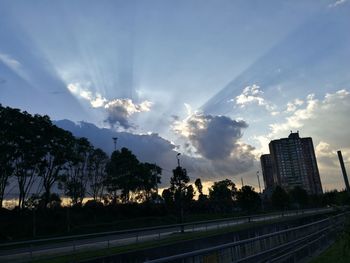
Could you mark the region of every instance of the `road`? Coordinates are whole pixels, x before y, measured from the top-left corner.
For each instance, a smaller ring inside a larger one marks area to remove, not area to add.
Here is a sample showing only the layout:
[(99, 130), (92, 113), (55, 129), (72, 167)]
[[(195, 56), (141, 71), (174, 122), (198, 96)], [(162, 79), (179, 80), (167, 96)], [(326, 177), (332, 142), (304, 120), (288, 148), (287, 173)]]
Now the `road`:
[[(59, 255), (68, 254), (73, 252), (94, 250), (131, 244), (154, 240), (161, 240), (174, 234), (180, 233), (181, 229), (180, 225), (165, 226), (139, 229), (133, 229), (125, 231), (98, 233), (86, 235), (80, 235), (72, 236), (67, 241), (67, 237), (46, 239), (40, 241), (36, 240), (14, 243), (0, 244), (0, 262), (24, 262), (39, 257), (44, 256), (53, 257)], [(332, 208), (326, 208), (322, 209), (312, 209), (301, 211), (296, 211), (274, 214), (257, 215), (248, 217), (244, 217), (221, 220), (216, 220), (187, 223), (184, 228), (186, 233), (212, 230), (242, 224), (249, 222), (256, 222), (267, 221), (283, 217), (287, 217), (304, 214), (323, 213), (329, 212), (333, 210)], [(11, 246), (16, 248), (11, 249)]]

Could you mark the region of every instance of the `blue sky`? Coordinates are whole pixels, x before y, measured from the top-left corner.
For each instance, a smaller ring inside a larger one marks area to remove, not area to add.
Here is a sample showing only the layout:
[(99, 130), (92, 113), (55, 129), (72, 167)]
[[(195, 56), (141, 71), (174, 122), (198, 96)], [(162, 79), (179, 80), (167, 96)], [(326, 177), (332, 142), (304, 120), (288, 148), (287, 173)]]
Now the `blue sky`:
[[(167, 144), (161, 163), (167, 170), (173, 167), (173, 151), (180, 151), (194, 178), (199, 176), (208, 181), (229, 177), (238, 183), (241, 176), (256, 187), (255, 172), (260, 169), (257, 157), (266, 151), (269, 140), (287, 136), (290, 130), (299, 130), (302, 136), (313, 136), (324, 189), (343, 188), (335, 151), (342, 148), (346, 162), (350, 162), (350, 149), (347, 113), (350, 109), (350, 33), (350, 2), (346, 0), (302, 1), (69, 1), (14, 1), (0, 0), (0, 103), (34, 113), (47, 114), (54, 120), (65, 119), (90, 122), (101, 128), (107, 128), (136, 135), (155, 133)], [(143, 139), (153, 141), (154, 135)]]

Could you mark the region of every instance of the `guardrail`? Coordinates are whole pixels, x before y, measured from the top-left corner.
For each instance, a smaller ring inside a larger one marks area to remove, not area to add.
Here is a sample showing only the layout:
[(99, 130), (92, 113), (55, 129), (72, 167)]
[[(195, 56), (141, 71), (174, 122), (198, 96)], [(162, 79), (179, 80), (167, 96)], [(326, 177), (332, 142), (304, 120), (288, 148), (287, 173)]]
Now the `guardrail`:
[(348, 216), (350, 212), (346, 212), (341, 214), (311, 223), (296, 227), (239, 241), (229, 243), (222, 245), (181, 254), (153, 260), (145, 261), (145, 263), (177, 263), (215, 262), (219, 263), (240, 262), (296, 262), (300, 259), (306, 256), (310, 256), (315, 249), (319, 249), (322, 245), (329, 244), (330, 240), (334, 237), (336, 233), (343, 229), (346, 216)]
[(103, 232), (80, 235), (75, 235), (51, 238), (39, 239), (25, 241), (5, 243), (0, 244), (0, 261), (8, 260), (8, 262), (21, 262), (25, 257), (27, 261), (38, 254), (43, 254), (43, 250), (48, 255), (55, 255), (65, 253), (75, 253), (79, 250), (96, 249), (107, 248), (150, 240), (159, 240), (174, 233), (180, 233), (183, 228), (185, 232), (196, 231), (207, 231), (244, 223), (264, 221), (285, 217), (305, 214), (324, 213), (331, 212), (335, 208), (318, 208), (320, 209), (297, 210), (240, 217), (227, 218), (223, 219), (193, 222), (189, 223), (168, 225), (155, 227), (141, 228), (127, 230)]

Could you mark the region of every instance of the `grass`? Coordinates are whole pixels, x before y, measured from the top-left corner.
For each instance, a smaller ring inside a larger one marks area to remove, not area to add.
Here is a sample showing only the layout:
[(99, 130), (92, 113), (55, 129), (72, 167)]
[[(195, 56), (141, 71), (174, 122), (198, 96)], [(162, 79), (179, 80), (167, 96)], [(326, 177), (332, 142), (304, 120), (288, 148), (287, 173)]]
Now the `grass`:
[(204, 232), (198, 232), (186, 233), (182, 234), (178, 233), (166, 238), (162, 238), (161, 241), (147, 241), (142, 243), (138, 243), (122, 246), (116, 247), (112, 247), (108, 249), (100, 249), (85, 251), (78, 251), (74, 254), (71, 253), (69, 254), (53, 257), (48, 258), (43, 256), (40, 258), (35, 259), (31, 262), (38, 263), (44, 263), (48, 262), (53, 263), (65, 263), (74, 261), (78, 261), (101, 257), (109, 255), (117, 254), (145, 249), (153, 248), (161, 246), (175, 244), (182, 241), (188, 241), (208, 237), (214, 236), (231, 232), (238, 231), (254, 227), (278, 222), (282, 222), (297, 218), (299, 219), (308, 216), (307, 215), (303, 216), (296, 216), (285, 218), (276, 219), (268, 221), (262, 222), (255, 222), (234, 226), (221, 228)]
[(333, 262), (342, 263), (350, 263), (350, 222), (348, 222), (348, 225), (346, 229), (336, 241), (336, 242), (332, 245), (325, 251), (312, 261), (311, 263), (329, 263)]

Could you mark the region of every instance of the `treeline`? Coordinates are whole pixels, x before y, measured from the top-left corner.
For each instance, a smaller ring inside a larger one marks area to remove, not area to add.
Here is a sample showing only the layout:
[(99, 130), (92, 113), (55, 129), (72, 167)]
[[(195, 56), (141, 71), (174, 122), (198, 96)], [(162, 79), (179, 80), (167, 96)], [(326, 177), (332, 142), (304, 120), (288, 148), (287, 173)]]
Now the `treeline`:
[[(94, 200), (115, 203), (119, 202), (126, 203), (131, 200), (141, 202), (149, 199), (156, 192), (157, 186), (160, 182), (161, 168), (154, 164), (140, 162), (132, 152), (125, 148), (113, 152), (111, 158), (102, 150), (94, 147), (86, 138), (76, 138), (69, 132), (54, 125), (48, 116), (32, 115), (27, 112), (0, 105), (0, 209), (3, 205), (4, 197), (10, 182), (15, 183), (18, 194), (18, 208), (49, 207), (60, 205), (61, 200), (58, 194), (51, 192), (55, 184), (62, 192), (71, 199), (72, 205), (81, 205), (85, 197), (89, 196)], [(38, 194), (31, 195), (34, 192)]]
[[(82, 206), (84, 198), (89, 197), (93, 200), (87, 205), (93, 204), (116, 206), (122, 204), (139, 204), (146, 203), (156, 205), (168, 213), (177, 214), (181, 219), (183, 211), (188, 211), (202, 213), (230, 213), (234, 211), (240, 211), (255, 212), (262, 208), (267, 209), (278, 209), (301, 208), (325, 205), (334, 203), (343, 204), (348, 202), (347, 195), (340, 201), (331, 196), (339, 196), (338, 192), (334, 194), (327, 193), (322, 196), (309, 196), (302, 188), (296, 188), (288, 192), (277, 186), (272, 193), (263, 195), (263, 199), (251, 186), (245, 185), (239, 190), (231, 180), (227, 179), (216, 182), (210, 187), (208, 195), (204, 195), (202, 182), (198, 177), (192, 185), (186, 170), (180, 166), (176, 167), (170, 180), (170, 187), (158, 195), (158, 186), (161, 181), (162, 169), (155, 164), (140, 162), (134, 154), (126, 148), (114, 151), (110, 157), (102, 150), (94, 147), (86, 138), (76, 138), (69, 132), (54, 125), (48, 116), (32, 115), (26, 112), (0, 105), (0, 209), (3, 204), (4, 194), (8, 191), (9, 183), (16, 184), (18, 195), (18, 209), (25, 209), (61, 207), (61, 198), (57, 193), (53, 193), (54, 186), (58, 186), (59, 190), (70, 199), (73, 206)], [(197, 193), (199, 199), (193, 200)]]
[[(192, 185), (185, 169), (179, 166), (174, 169), (169, 188), (164, 190), (162, 195), (158, 195), (158, 185), (161, 179), (162, 169), (155, 164), (145, 163), (140, 162), (134, 154), (126, 148), (113, 152), (110, 158), (103, 150), (96, 148), (85, 138), (76, 138), (69, 132), (54, 125), (48, 116), (32, 115), (27, 112), (0, 105), (0, 207), (2, 207), (4, 196), (10, 183), (15, 184), (18, 194), (18, 208), (22, 210), (26, 208), (49, 208), (61, 206), (61, 198), (57, 193), (53, 193), (54, 186), (58, 186), (65, 196), (69, 197), (73, 206), (82, 206), (84, 198), (89, 197), (94, 201), (106, 205), (111, 205), (146, 202), (165, 205), (171, 211), (187, 209), (192, 205), (196, 191)], [(203, 194), (203, 188), (201, 180), (197, 179), (194, 184), (199, 195), (198, 206), (205, 210), (227, 212), (238, 206), (247, 210), (256, 209), (260, 203), (260, 197), (251, 186), (244, 186), (241, 190), (237, 190), (235, 184), (228, 179), (213, 183), (208, 196)]]

